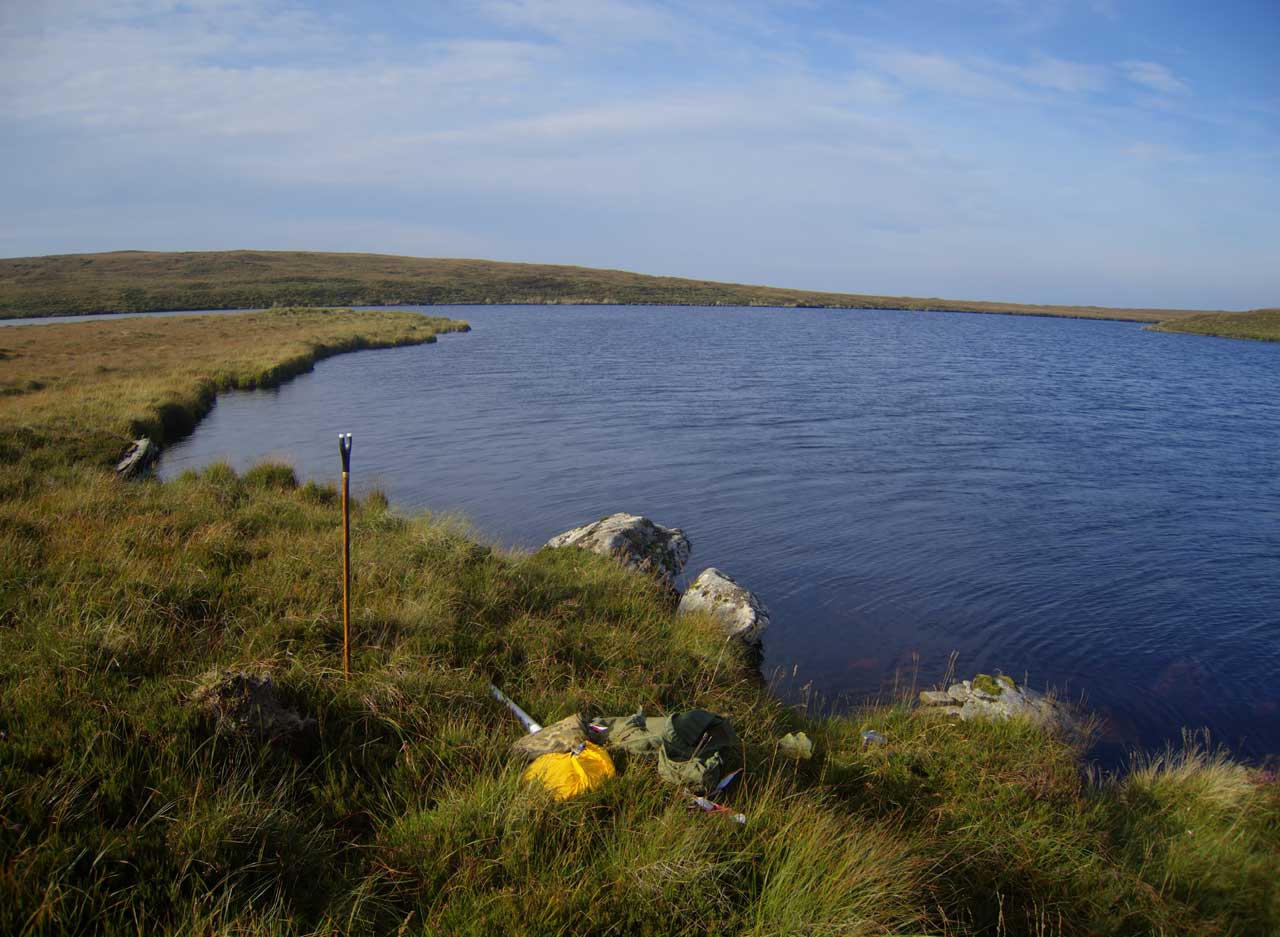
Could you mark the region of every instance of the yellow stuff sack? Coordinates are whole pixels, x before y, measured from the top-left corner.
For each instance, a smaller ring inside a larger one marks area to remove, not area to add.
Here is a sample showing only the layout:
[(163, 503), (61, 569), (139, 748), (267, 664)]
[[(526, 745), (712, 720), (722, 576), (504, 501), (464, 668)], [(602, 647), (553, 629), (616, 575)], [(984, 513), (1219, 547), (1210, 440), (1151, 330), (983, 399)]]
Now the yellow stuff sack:
[(581, 752), (550, 753), (540, 756), (531, 763), (522, 776), (525, 781), (537, 780), (553, 793), (555, 800), (565, 800), (601, 785), (607, 779), (616, 775), (616, 770), (608, 752), (592, 742), (584, 742)]

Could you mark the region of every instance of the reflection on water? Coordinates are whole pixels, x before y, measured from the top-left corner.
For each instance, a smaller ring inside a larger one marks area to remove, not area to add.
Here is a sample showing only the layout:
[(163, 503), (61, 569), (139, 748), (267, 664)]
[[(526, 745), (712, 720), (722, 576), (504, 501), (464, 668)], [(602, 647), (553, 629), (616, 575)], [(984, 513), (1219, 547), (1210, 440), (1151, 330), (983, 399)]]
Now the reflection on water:
[(356, 433), (353, 476), (357, 489), (380, 485), (400, 508), (463, 513), (493, 541), (532, 547), (567, 527), (622, 509), (688, 530), (695, 547), (689, 573), (717, 565), (759, 593), (775, 613), (765, 663), (793, 699), (805, 683), (830, 700), (882, 691), (919, 656), (921, 682), (938, 680), (953, 649), (961, 675), (1000, 668), (1037, 686), (1053, 685), (1108, 714), (1113, 741), (1155, 746), (1187, 727), (1210, 726), (1216, 737), (1249, 754), (1280, 751), (1274, 675), (1280, 662), (1280, 405), (1276, 392), (1280, 346), (1145, 332), (1133, 324), (1019, 317), (801, 310), (575, 307), (439, 307), (429, 310), (471, 320), (474, 330), (433, 345), (339, 356), (274, 391), (226, 394), (194, 436), (164, 456), (164, 475), (224, 457), (242, 467), (268, 456), (292, 461), (302, 476), (333, 480), (339, 469), (333, 438), (339, 429)]

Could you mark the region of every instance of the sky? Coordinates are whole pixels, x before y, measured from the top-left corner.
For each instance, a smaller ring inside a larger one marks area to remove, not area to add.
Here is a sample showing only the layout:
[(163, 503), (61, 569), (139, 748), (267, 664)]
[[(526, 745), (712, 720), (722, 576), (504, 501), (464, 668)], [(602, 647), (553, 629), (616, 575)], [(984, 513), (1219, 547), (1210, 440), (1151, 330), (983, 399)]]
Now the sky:
[(0, 257), (112, 250), (335, 250), (560, 263), (821, 290), (1049, 303), (1240, 309), (1280, 304), (1280, 2), (1095, 0), (831, 0), (390, 0), (376, 4), (234, 0), (0, 0)]

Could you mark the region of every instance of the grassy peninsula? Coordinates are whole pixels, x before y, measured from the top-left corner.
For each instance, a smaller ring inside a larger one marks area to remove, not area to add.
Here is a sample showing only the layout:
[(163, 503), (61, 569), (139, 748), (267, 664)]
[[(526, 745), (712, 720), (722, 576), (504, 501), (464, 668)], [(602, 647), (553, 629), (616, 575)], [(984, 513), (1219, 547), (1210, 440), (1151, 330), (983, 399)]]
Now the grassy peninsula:
[(1268, 341), (1280, 341), (1280, 308), (1271, 308), (1236, 314), (1209, 314), (1192, 316), (1174, 321), (1167, 321), (1153, 327), (1155, 331), (1174, 332), (1221, 337)]
[[(1083, 772), (1078, 743), (1022, 724), (950, 723), (896, 700), (841, 718), (817, 718), (780, 705), (710, 620), (673, 617), (671, 598), (649, 580), (580, 551), (497, 552), (444, 518), (401, 518), (375, 493), (353, 509), (356, 651), (350, 680), (340, 674), (339, 503), (332, 486), (298, 483), (287, 466), (262, 465), (241, 476), (219, 464), (168, 483), (118, 481), (107, 468), (136, 432), (182, 433), (221, 388), (274, 383), (332, 351), (424, 341), (461, 324), (389, 313), (282, 310), (242, 317), (137, 319), (0, 331), (0, 463), (0, 932), (15, 934), (612, 934), (1253, 935), (1280, 931), (1280, 783), (1271, 775), (1192, 747), (1146, 759), (1120, 780)], [(634, 764), (599, 790), (560, 804), (523, 785), (506, 749), (520, 728), (484, 691), (493, 678), (545, 723), (587, 707), (598, 714), (707, 708), (732, 716), (744, 743), (745, 777), (724, 799), (749, 817), (745, 826), (697, 811), (647, 765)], [(222, 669), (271, 675), (288, 706), (318, 722), (313, 745), (282, 747), (216, 732), (192, 698)], [(777, 742), (798, 729), (816, 741), (812, 760), (790, 761)], [(863, 745), (865, 728), (883, 733), (886, 744)]]
[(366, 254), (238, 250), (215, 252), (155, 252), (137, 251), (0, 259), (0, 318), (184, 309), (257, 308), (284, 305), (332, 306), (426, 304), (648, 304), (860, 308), (947, 311), (1168, 322), (1199, 314), (1195, 311), (1028, 304), (821, 292), (658, 276), (573, 266)]

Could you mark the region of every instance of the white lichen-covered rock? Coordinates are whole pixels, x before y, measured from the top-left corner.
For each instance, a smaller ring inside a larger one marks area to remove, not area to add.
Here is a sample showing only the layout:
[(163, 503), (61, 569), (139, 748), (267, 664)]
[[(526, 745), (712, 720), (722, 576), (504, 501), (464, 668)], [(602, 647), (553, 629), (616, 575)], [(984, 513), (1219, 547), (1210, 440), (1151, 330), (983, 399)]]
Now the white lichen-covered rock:
[(981, 719), (996, 720), (1025, 719), (1048, 728), (1068, 729), (1073, 723), (1066, 709), (1055, 701), (1029, 688), (1018, 685), (1012, 678), (1001, 674), (994, 677), (979, 673), (972, 681), (966, 680), (952, 685), (945, 691), (922, 691), (919, 700), (935, 712), (960, 716), (961, 720)]
[(590, 524), (575, 528), (551, 538), (545, 546), (551, 548), (578, 547), (616, 559), (631, 568), (656, 575), (669, 586), (673, 588), (692, 551), (691, 543), (681, 529), (658, 526), (645, 517), (623, 513), (617, 513)]
[(677, 609), (677, 614), (708, 613), (720, 621), (727, 635), (749, 643), (758, 643), (762, 633), (770, 623), (770, 613), (756, 595), (739, 584), (730, 576), (715, 568), (707, 568), (691, 583), (683, 595)]
[(147, 437), (142, 437), (134, 442), (115, 467), (117, 474), (125, 478), (130, 478), (142, 474), (157, 460), (160, 454), (160, 447)]

